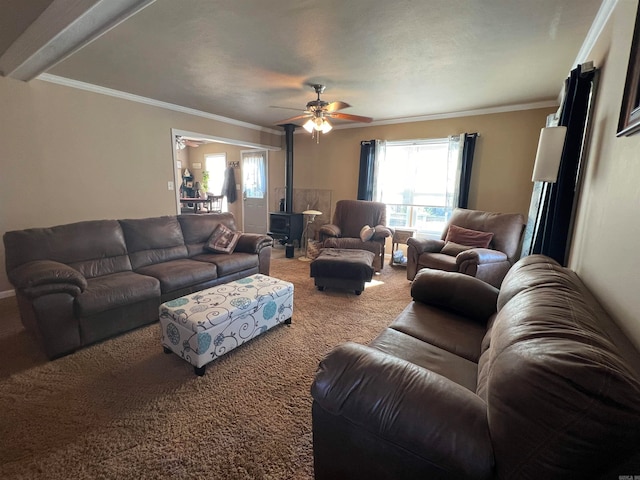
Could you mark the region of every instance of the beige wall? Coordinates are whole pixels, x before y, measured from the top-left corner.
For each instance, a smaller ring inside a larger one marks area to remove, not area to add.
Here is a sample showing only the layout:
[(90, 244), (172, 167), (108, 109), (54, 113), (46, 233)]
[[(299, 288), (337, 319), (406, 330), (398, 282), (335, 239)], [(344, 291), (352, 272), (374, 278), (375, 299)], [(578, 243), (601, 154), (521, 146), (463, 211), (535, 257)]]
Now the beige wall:
[[(172, 164), (173, 146), (171, 135), (172, 128), (245, 141), (254, 144), (281, 146), (281, 136), (89, 92), (37, 80), (27, 83), (0, 77), (0, 151), (1, 163), (0, 186), (0, 232), (31, 227), (43, 227), (91, 219), (148, 217), (176, 213), (176, 192), (167, 190), (167, 181), (174, 181)], [(4, 245), (0, 249), (0, 293), (11, 289), (4, 270)]]
[(539, 109), (401, 124), (342, 129), (335, 129), (320, 139), (319, 145), (301, 128), (294, 136), (294, 187), (302, 188), (332, 189), (332, 204), (341, 199), (355, 199), (357, 195), (360, 141), (373, 139), (390, 140), (425, 138), (440, 138), (464, 132), (477, 132), (481, 135), (476, 144), (469, 203), (469, 208), (491, 211), (528, 213), (532, 189), (531, 177), (540, 129), (545, 125), (547, 115), (554, 112), (554, 108)]
[(640, 202), (640, 133), (630, 137), (617, 138), (616, 134), (628, 62), (636, 9), (638, 2), (634, 0), (619, 0), (605, 30), (598, 40), (590, 56), (601, 70), (590, 150), (586, 166), (585, 181), (578, 206), (576, 227), (569, 266), (576, 271), (607, 309), (630, 335), (640, 349), (640, 296), (638, 292), (640, 284), (640, 256), (636, 243), (640, 235), (640, 218), (637, 213)]

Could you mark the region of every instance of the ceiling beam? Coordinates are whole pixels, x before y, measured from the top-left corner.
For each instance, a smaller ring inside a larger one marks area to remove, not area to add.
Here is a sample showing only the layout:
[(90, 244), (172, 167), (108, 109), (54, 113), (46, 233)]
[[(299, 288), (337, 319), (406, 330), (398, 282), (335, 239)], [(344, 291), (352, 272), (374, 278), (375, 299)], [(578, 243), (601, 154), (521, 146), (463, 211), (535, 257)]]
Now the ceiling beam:
[(7, 50), (0, 58), (0, 75), (28, 82), (44, 72), (155, 1), (156, 0), (53, 0), (49, 7), (39, 16)]

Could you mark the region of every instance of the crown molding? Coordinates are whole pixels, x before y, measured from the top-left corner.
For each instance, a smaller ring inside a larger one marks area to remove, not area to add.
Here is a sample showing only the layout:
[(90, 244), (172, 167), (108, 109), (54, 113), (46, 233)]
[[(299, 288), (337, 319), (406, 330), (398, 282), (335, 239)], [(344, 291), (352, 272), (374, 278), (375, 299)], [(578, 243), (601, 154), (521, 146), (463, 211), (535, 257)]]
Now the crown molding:
[[(149, 98), (58, 76), (45, 73), (38, 76), (37, 79), (48, 82), (105, 95), (187, 114), (198, 116), (228, 124), (260, 131), (275, 135), (284, 135), (284, 132), (194, 109)], [(334, 129), (339, 130), (344, 129), (418, 122), (501, 113), (534, 109), (558, 107), (559, 103), (556, 99), (547, 101), (509, 105), (479, 109), (411, 117), (403, 117), (379, 120), (366, 124), (351, 124), (335, 125)], [(303, 132), (298, 130), (296, 134)]]
[(589, 60), (588, 56), (589, 56), (609, 19), (619, 0), (603, 0), (603, 1), (577, 55), (572, 67), (573, 69), (578, 65), (582, 64)]
[(277, 135), (283, 135), (284, 133), (280, 131), (256, 125), (194, 109), (133, 94), (92, 84), (50, 74), (44, 73), (35, 78), (36, 79), (60, 85), (118, 98), (152, 106), (209, 119), (232, 125), (246, 128)]
[(377, 126), (438, 120), (465, 117), (528, 110), (544, 108), (554, 108), (559, 106), (557, 100), (549, 100), (547, 101), (509, 105), (479, 109), (454, 112), (410, 117), (404, 117), (392, 119), (384, 119), (366, 124), (350, 125), (340, 125), (334, 126), (334, 129), (361, 128), (369, 126)]

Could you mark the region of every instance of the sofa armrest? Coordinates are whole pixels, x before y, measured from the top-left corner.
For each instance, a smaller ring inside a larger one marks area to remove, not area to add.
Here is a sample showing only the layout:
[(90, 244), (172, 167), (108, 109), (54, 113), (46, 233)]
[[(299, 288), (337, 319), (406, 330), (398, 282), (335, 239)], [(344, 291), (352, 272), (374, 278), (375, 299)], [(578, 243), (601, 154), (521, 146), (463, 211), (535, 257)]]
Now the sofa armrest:
[(373, 239), (383, 239), (393, 235), (393, 231), (390, 228), (383, 225), (378, 225), (374, 227), (375, 232), (372, 238)]
[(331, 237), (341, 237), (341, 230), (339, 226), (334, 224), (325, 224), (320, 227), (319, 232), (322, 239), (322, 236)]
[(466, 250), (460, 253), (456, 257), (456, 264), (459, 266), (465, 262), (472, 262), (479, 265), (484, 264), (503, 262), (509, 260), (506, 254), (500, 251), (483, 248), (474, 248), (472, 249)]
[(68, 293), (75, 297), (87, 288), (87, 280), (79, 271), (65, 264), (50, 260), (37, 260), (19, 266), (8, 273), (8, 278), (15, 288), (22, 290), (30, 297), (35, 297), (47, 294), (58, 293)]
[(321, 362), (311, 390), (314, 400), (327, 412), (344, 418), (349, 422), (385, 441), (413, 453), (439, 469), (451, 473), (451, 478), (489, 478), (493, 467), (493, 456), (486, 413), (486, 405), (476, 394), (444, 377), (414, 364), (363, 345), (347, 343), (334, 348)]
[(263, 248), (268, 247), (273, 245), (273, 240), (270, 236), (259, 234), (247, 233), (243, 233), (240, 237), (234, 251), (244, 252), (245, 253), (259, 253)]
[(417, 254), (426, 253), (436, 253), (441, 251), (445, 244), (444, 240), (428, 239), (421, 239), (413, 237), (407, 238), (407, 246), (415, 248)]
[(497, 310), (497, 301), (499, 290), (490, 284), (471, 276), (456, 272), (451, 272), (432, 269), (421, 269), (411, 284), (411, 294), (414, 300), (450, 310), (481, 322), (486, 322)]

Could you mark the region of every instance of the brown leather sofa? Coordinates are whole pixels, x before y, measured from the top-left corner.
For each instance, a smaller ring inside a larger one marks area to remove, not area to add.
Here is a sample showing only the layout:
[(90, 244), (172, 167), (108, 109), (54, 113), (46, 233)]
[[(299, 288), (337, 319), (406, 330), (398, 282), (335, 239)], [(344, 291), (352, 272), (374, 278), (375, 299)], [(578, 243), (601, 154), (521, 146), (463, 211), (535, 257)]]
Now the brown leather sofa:
[(216, 214), (167, 216), (141, 219), (87, 221), (48, 228), (35, 228), (4, 233), (6, 272), (15, 290), (22, 321), (28, 331), (33, 332), (49, 358), (59, 357), (85, 346), (157, 320), (159, 306), (162, 302), (213, 286), (257, 273), (269, 275), (272, 239), (266, 235), (242, 234), (232, 254), (209, 252), (204, 245), (220, 222), (235, 231), (235, 219), (231, 213)]
[[(499, 288), (502, 281), (508, 270), (518, 258), (523, 230), (525, 225), (524, 217), (520, 214), (489, 212), (467, 209), (455, 208), (442, 234), (441, 239), (430, 239), (408, 238), (407, 243), (407, 278), (411, 281), (422, 267), (464, 273), (478, 278)], [(449, 229), (451, 225), (478, 232), (487, 232), (493, 235), (487, 248), (474, 248), (447, 242)]]
[[(319, 237), (324, 248), (357, 249), (370, 251), (375, 255), (373, 266), (376, 272), (380, 271), (384, 265), (385, 239), (392, 235), (392, 230), (386, 226), (386, 204), (379, 202), (356, 200), (339, 200), (336, 204), (335, 210), (331, 224), (322, 225), (319, 231)], [(363, 241), (360, 236), (361, 230), (366, 224), (374, 230), (373, 235), (370, 239)]]
[(316, 479), (547, 479), (626, 478), (640, 473), (640, 355), (573, 272), (540, 255), (523, 258), (513, 266), (505, 278), (500, 291), (486, 283), (464, 274), (427, 269), (420, 271), (411, 286), (413, 300), (393, 323), (367, 346), (348, 342), (335, 348), (321, 362), (312, 387), (313, 437)]

